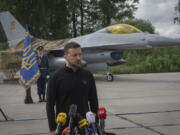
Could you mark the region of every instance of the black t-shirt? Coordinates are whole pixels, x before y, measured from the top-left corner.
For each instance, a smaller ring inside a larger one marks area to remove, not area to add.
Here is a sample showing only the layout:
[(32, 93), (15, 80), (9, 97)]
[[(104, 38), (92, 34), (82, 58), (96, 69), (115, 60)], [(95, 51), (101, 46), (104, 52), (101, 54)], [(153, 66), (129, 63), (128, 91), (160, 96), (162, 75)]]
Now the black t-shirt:
[[(47, 115), (50, 131), (54, 131), (56, 128), (55, 117), (61, 112), (65, 112), (68, 116), (69, 109), (71, 104), (76, 104), (77, 106), (77, 112), (84, 116), (89, 110), (95, 113), (97, 113), (98, 107), (98, 101), (96, 88), (94, 78), (92, 74), (88, 71), (81, 68), (78, 68), (76, 72), (73, 72), (73, 70), (65, 66), (65, 67), (59, 70), (53, 75), (50, 78), (48, 83), (47, 94), (47, 106), (46, 104)], [(56, 115), (55, 114), (54, 106), (56, 106)]]

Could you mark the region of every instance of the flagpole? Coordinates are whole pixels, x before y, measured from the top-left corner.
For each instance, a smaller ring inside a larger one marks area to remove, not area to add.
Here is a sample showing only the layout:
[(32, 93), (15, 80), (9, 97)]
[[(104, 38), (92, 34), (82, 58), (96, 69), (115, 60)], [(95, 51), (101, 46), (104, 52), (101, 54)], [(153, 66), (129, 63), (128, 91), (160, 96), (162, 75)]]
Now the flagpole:
[(30, 87), (26, 89), (26, 95), (24, 101), (25, 104), (33, 104), (33, 100), (31, 96), (31, 87)]

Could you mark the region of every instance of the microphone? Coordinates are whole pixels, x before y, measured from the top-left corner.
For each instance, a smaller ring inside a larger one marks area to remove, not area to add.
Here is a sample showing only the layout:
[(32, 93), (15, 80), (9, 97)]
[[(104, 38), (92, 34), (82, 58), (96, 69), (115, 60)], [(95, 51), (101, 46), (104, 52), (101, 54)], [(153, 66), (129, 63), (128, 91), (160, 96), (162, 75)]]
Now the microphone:
[(68, 130), (68, 127), (67, 127), (63, 129), (62, 134), (63, 135), (65, 135), (67, 130)]
[(74, 135), (80, 135), (78, 132), (78, 127), (74, 127)]
[(68, 115), (69, 115), (70, 118), (67, 131), (66, 131), (65, 135), (70, 135), (72, 129), (73, 119), (75, 118), (77, 110), (77, 105), (73, 104), (71, 104)]
[(102, 107), (98, 109), (98, 117), (100, 120), (100, 128), (103, 135), (104, 133), (105, 124), (106, 114), (106, 109), (103, 107)]
[(56, 131), (56, 135), (60, 135), (61, 129), (61, 127), (65, 125), (67, 117), (66, 113), (59, 113), (56, 120), (57, 126)]
[(95, 121), (96, 123), (95, 117), (93, 113), (89, 111), (89, 112), (86, 113), (86, 118), (89, 124), (91, 124), (94, 134), (94, 135), (98, 135), (97, 128), (96, 129), (96, 125)]
[(77, 105), (73, 104), (71, 104), (68, 115), (70, 116), (68, 117), (75, 117), (77, 110)]
[(90, 135), (88, 129), (89, 124), (85, 118), (84, 118), (79, 114), (77, 114), (77, 118), (81, 119), (80, 120), (78, 123), (80, 129), (82, 129), (83, 127), (85, 134), (86, 135)]

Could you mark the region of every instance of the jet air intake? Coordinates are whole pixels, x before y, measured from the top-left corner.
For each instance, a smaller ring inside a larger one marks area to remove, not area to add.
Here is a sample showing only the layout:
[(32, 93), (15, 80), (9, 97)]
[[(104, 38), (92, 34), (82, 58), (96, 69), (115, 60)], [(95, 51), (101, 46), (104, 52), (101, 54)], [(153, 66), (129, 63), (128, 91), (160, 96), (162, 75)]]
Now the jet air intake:
[(51, 73), (63, 67), (66, 63), (65, 59), (62, 57), (50, 57), (49, 59), (50, 71)]
[(105, 61), (108, 62), (115, 62), (120, 60), (121, 58), (122, 60), (123, 54), (122, 52), (121, 52), (105, 51), (107, 52), (100, 52), (88, 53), (84, 53), (83, 58), (86, 62), (87, 59), (89, 64), (90, 63), (105, 62)]

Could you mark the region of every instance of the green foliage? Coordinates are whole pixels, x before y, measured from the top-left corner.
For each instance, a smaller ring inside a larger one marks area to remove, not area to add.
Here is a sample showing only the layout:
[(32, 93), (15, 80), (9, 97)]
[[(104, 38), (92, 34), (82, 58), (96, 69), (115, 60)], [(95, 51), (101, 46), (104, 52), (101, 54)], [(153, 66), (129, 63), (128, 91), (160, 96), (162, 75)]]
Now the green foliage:
[(116, 19), (119, 18), (119, 19), (133, 17), (134, 11), (137, 9), (135, 4), (137, 4), (139, 0), (82, 0), (0, 0), (0, 11), (10, 11), (17, 19), (23, 26), (28, 25), (30, 33), (34, 36), (39, 38), (50, 39), (50, 40), (67, 38), (71, 37), (75, 37), (81, 35), (93, 32), (105, 26), (111, 25), (111, 22)]
[(126, 51), (125, 58), (127, 61), (127, 63), (126, 64), (114, 67), (111, 67), (111, 73), (115, 74), (130, 73), (147, 73), (166, 72), (175, 72), (180, 71), (180, 48), (178, 47), (174, 47), (170, 48), (163, 48), (153, 49), (152, 51), (148, 50), (132, 50)]
[(6, 50), (8, 47), (8, 43), (6, 42), (2, 42), (4, 43), (0, 43), (0, 51)]
[(180, 24), (180, 15), (179, 17), (180, 13), (180, 1), (177, 1), (177, 2), (174, 8), (175, 12), (173, 20), (175, 24)]
[(0, 9), (3, 10), (7, 10), (11, 12), (23, 26), (27, 25), (29, 27), (30, 33), (34, 36), (39, 38), (50, 39), (60, 39), (65, 38), (69, 36), (68, 29), (69, 22), (68, 21), (68, 17), (67, 4), (66, 0), (60, 0), (62, 1), (56, 0), (52, 0), (54, 1), (49, 0), (43, 1), (45, 0), (0, 0), (0, 3), (3, 3), (2, 5), (0, 4)]
[(0, 22), (0, 51), (5, 50), (8, 48), (8, 45), (6, 37), (1, 24)]
[(99, 2), (99, 6), (101, 15), (100, 18), (103, 21), (101, 22), (103, 27), (111, 25), (112, 21), (115, 20), (119, 19), (120, 20), (128, 18), (134, 18), (133, 14), (137, 9), (136, 4), (140, 1), (138, 0), (100, 0)]
[(1, 23), (0, 24), (0, 43), (6, 42), (7, 40), (3, 29)]

